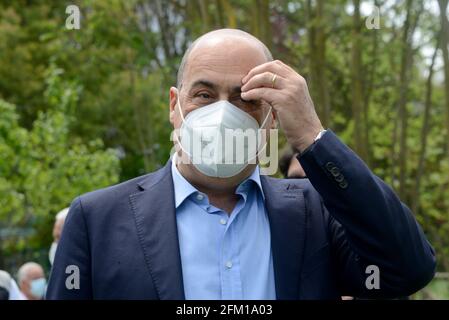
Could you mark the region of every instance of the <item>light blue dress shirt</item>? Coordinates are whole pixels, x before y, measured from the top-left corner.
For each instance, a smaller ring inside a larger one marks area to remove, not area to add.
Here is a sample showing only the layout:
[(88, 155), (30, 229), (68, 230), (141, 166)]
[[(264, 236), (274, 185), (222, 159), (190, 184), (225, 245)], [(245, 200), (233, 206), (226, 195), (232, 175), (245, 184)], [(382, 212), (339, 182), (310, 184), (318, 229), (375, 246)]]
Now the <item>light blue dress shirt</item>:
[(185, 299), (250, 299), (276, 299), (273, 265), (271, 247), (270, 227), (264, 204), (264, 197), (258, 167), (254, 170), (251, 176), (241, 183), (236, 190), (239, 199), (230, 216), (222, 210), (210, 204), (207, 195), (200, 192), (187, 181), (179, 172), (173, 160), (172, 171), (175, 197), (176, 215), (185, 295)]

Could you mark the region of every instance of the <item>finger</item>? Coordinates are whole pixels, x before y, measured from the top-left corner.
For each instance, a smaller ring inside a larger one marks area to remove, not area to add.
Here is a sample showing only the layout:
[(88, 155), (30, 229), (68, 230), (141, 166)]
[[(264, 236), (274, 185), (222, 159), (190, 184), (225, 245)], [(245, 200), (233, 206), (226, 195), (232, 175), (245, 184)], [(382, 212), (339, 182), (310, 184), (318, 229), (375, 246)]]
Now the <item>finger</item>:
[[(255, 75), (246, 82), (241, 88), (242, 92), (248, 91), (255, 88), (261, 87), (274, 88), (278, 89), (281, 88), (285, 80), (285, 79), (278, 75), (271, 72), (262, 72), (264, 73), (257, 74)], [(273, 84), (273, 79), (275, 80)]]
[(288, 70), (283, 63), (277, 60), (275, 61), (271, 61), (260, 65), (255, 67), (249, 71), (249, 72), (244, 78), (243, 76), (242, 83), (244, 84), (251, 78), (255, 75), (260, 73), (269, 72), (274, 73), (285, 78), (287, 77), (287, 74)]
[(248, 91), (244, 92), (241, 93), (241, 97), (245, 100), (263, 100), (270, 104), (274, 103), (273, 102), (276, 98), (279, 92), (279, 90), (270, 88), (262, 87), (263, 88), (258, 87), (260, 88), (255, 88)]

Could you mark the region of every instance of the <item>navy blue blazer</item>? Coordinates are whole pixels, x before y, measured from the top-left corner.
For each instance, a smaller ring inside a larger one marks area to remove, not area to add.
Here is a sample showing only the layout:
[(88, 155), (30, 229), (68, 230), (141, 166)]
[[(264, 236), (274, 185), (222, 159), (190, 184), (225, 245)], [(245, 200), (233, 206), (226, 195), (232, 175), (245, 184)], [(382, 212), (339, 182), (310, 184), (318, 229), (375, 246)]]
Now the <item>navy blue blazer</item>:
[[(365, 297), (392, 297), (412, 294), (427, 284), (433, 277), (436, 263), (434, 251), (410, 211), (387, 185), (372, 173), (361, 160), (330, 131), (298, 157), (309, 179), (277, 179), (265, 176), (261, 177), (270, 225), (277, 299), (338, 299), (342, 295)], [(48, 286), (46, 299), (185, 299), (176, 223), (173, 186), (169, 162), (160, 170), (111, 187), (83, 195), (74, 200), (71, 206), (57, 251)], [(368, 265), (375, 265), (379, 268), (380, 289), (367, 289)], [(76, 273), (71, 265), (79, 269), (79, 286), (74, 286)]]

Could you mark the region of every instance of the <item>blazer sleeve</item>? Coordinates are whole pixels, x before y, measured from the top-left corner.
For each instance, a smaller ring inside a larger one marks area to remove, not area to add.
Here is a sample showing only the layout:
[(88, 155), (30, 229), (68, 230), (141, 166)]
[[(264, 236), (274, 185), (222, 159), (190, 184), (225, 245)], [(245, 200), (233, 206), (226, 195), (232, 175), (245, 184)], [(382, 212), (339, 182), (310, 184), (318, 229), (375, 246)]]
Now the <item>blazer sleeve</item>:
[(46, 299), (53, 300), (92, 299), (91, 280), (90, 264), (91, 266), (89, 238), (80, 197), (78, 197), (71, 205), (64, 226), (55, 256), (54, 263), (52, 267), (46, 295)]
[[(436, 264), (434, 251), (411, 212), (400, 200), (390, 187), (372, 173), (364, 163), (353, 151), (340, 141), (332, 131), (328, 130), (322, 137), (298, 157), (311, 183), (321, 196), (324, 205), (323, 210), (327, 218), (334, 265), (342, 295), (351, 295), (361, 297), (382, 297), (386, 298), (410, 295), (423, 287), (433, 278)], [(380, 280), (378, 288), (372, 286), (373, 282), (369, 277), (377, 272), (372, 268), (377, 268)]]

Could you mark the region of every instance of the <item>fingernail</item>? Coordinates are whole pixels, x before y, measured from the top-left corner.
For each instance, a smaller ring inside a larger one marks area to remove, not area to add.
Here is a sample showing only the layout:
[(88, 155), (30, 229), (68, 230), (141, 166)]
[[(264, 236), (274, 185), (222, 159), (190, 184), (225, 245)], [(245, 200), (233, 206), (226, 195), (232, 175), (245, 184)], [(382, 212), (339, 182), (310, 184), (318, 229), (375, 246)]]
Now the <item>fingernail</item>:
[(246, 81), (247, 76), (246, 76), (242, 78), (242, 83), (244, 84)]

